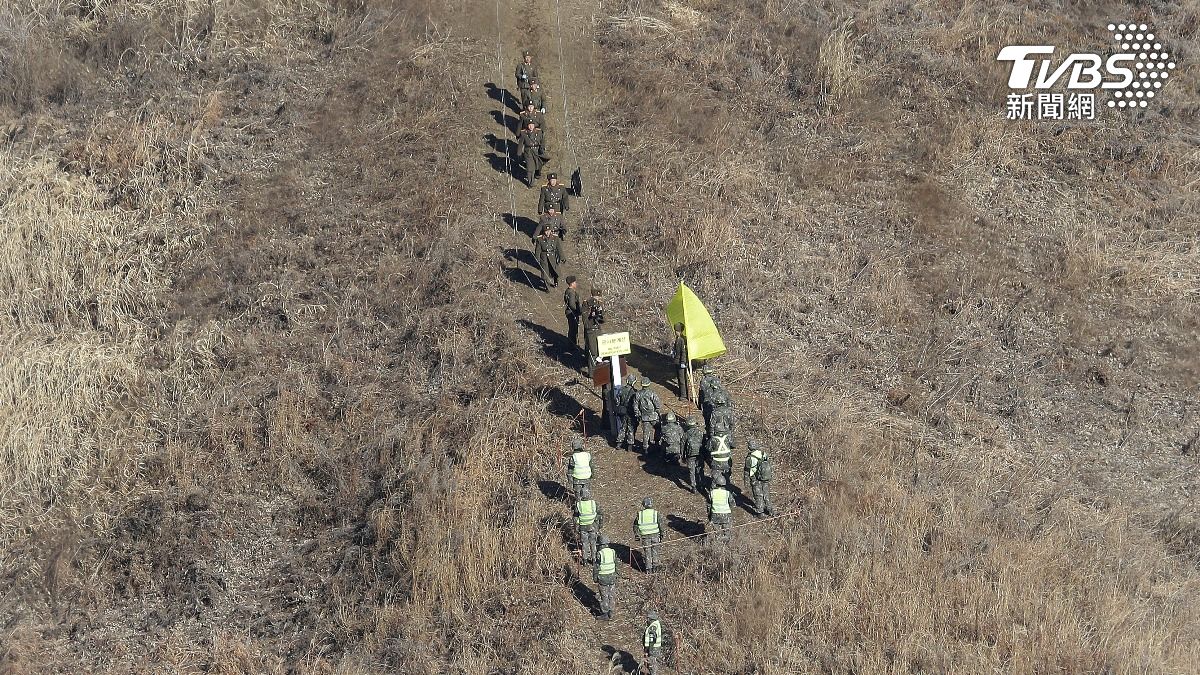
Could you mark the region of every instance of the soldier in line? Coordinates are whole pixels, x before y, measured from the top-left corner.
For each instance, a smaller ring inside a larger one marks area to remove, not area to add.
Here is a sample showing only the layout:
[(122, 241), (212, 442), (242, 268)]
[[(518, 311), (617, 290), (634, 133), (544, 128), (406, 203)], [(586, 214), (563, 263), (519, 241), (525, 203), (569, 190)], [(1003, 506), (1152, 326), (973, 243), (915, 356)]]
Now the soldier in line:
[(650, 675), (658, 675), (658, 664), (660, 660), (664, 641), (663, 627), (656, 611), (651, 610), (647, 614), (647, 624), (644, 630), (643, 638), (644, 654), (644, 671)]
[(525, 50), (522, 55), (522, 61), (517, 64), (515, 77), (520, 94), (522, 108), (524, 109), (530, 97), (531, 86), (539, 81), (538, 71), (533, 62), (531, 51)]
[(546, 99), (538, 81), (532, 81), (529, 91), (524, 93), (522, 103), (523, 106), (529, 103), (533, 104), (536, 110), (544, 114), (546, 113)]
[(644, 374), (639, 382), (639, 388), (634, 400), (634, 405), (638, 419), (638, 425), (641, 430), (640, 452), (644, 455), (649, 455), (651, 447), (655, 440), (655, 434), (662, 408), (662, 404), (659, 396), (652, 388), (652, 383)]
[(688, 487), (690, 492), (695, 493), (700, 483), (702, 476), (701, 454), (704, 442), (704, 433), (695, 417), (690, 416), (685, 419), (684, 462), (688, 477)]
[(677, 399), (681, 401), (689, 399), (687, 380), (689, 358), (686, 338), (684, 332), (684, 323), (677, 323), (675, 327), (675, 338), (672, 353), (673, 360), (677, 367), (678, 381)]
[(541, 174), (542, 169), (549, 158), (546, 150), (544, 132), (536, 127), (535, 123), (531, 122), (518, 134), (518, 154), (523, 156), (526, 182), (529, 188), (534, 188), (534, 182)]
[(706, 429), (708, 428), (712, 394), (719, 390), (723, 391), (724, 389), (712, 366), (705, 364), (702, 370), (702, 376), (699, 382), (698, 389), (698, 403), (703, 415)]
[(543, 113), (538, 111), (534, 106), (532, 102), (528, 102), (525, 106), (519, 116), (519, 129), (523, 129), (527, 128), (528, 124), (532, 122), (538, 129), (545, 130), (545, 117)]
[(603, 512), (591, 495), (590, 487), (584, 486), (581, 491), (575, 506), (575, 518), (581, 546), (581, 554), (584, 562), (591, 563), (595, 561), (599, 534), (603, 525)]
[(708, 423), (708, 428), (711, 436), (716, 428), (722, 428), (728, 433), (731, 446), (735, 440), (736, 418), (733, 411), (732, 402), (727, 392), (723, 389), (719, 389), (710, 395), (710, 409)]
[(558, 182), (557, 173), (548, 173), (546, 184), (541, 187), (538, 205), (538, 213), (542, 214), (553, 208), (561, 214), (569, 210), (568, 192), (565, 187)]
[(719, 532), (723, 541), (728, 542), (732, 523), (732, 498), (730, 493), (726, 488), (726, 481), (723, 475), (718, 474), (714, 476), (714, 487), (710, 490), (709, 499), (709, 513), (710, 537), (715, 533)]
[(577, 348), (580, 322), (582, 317), (583, 307), (579, 297), (577, 277), (570, 275), (565, 278), (566, 286), (564, 293), (564, 308), (566, 319), (568, 324), (567, 337), (573, 348)]
[(561, 243), (557, 236), (557, 231), (550, 230), (541, 233), (535, 240), (535, 248), (537, 261), (541, 270), (541, 276), (547, 292), (553, 287), (557, 287), (559, 283), (559, 275), (558, 266), (565, 261), (562, 251)]
[(577, 500), (581, 498), (584, 489), (589, 489), (593, 474), (592, 459), (591, 453), (584, 449), (583, 440), (575, 437), (572, 441), (572, 452), (566, 466), (567, 476), (572, 485)]
[(628, 450), (632, 445), (637, 425), (637, 417), (633, 408), (633, 400), (636, 394), (637, 375), (632, 375), (616, 394), (615, 405), (615, 411), (618, 418), (618, 430), (616, 442), (616, 446)]
[(605, 322), (605, 312), (602, 299), (602, 293), (600, 288), (593, 286), (589, 298), (584, 304), (583, 322), (584, 328), (584, 335), (588, 365), (587, 373), (590, 377), (594, 371), (596, 360), (595, 356), (598, 350), (596, 339), (600, 333)]
[(598, 584), (601, 607), (601, 619), (608, 621), (612, 620), (615, 608), (616, 596), (615, 589), (618, 578), (615, 552), (606, 536), (601, 534), (598, 539), (599, 549), (597, 553), (596, 562), (593, 572), (594, 580)]
[(662, 424), (659, 431), (659, 443), (665, 459), (671, 462), (679, 461), (683, 455), (682, 451), (685, 432), (677, 420), (674, 412), (668, 411), (665, 416), (665, 420)]
[(727, 484), (730, 479), (732, 468), (732, 451), (733, 447), (731, 436), (719, 420), (714, 422), (713, 433), (708, 437), (707, 449), (710, 465), (710, 471), (714, 477), (721, 476)]
[(546, 212), (542, 214), (534, 233), (535, 238), (544, 232), (552, 230), (556, 233), (560, 240), (565, 240), (566, 228), (562, 216), (553, 205)]
[(660, 563), (659, 552), (659, 546), (662, 540), (662, 533), (659, 521), (659, 514), (653, 507), (652, 500), (649, 496), (643, 499), (643, 507), (635, 518), (633, 525), (635, 535), (641, 544), (642, 554), (646, 572), (654, 572)]
[(753, 439), (748, 442), (748, 453), (745, 460), (744, 471), (745, 482), (751, 489), (754, 500), (756, 514), (760, 517), (764, 515), (771, 516), (775, 513), (770, 501), (769, 484), (773, 477), (773, 471), (772, 460), (762, 448), (758, 441)]

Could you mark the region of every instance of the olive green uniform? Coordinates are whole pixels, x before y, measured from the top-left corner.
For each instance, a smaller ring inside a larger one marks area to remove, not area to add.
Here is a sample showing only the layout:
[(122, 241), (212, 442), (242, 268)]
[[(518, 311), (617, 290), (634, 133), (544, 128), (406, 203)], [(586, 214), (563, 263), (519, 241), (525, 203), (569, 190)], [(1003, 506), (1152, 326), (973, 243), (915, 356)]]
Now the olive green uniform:
[(546, 232), (553, 232), (561, 239), (566, 235), (566, 227), (562, 215), (557, 213), (552, 215), (548, 213), (544, 213), (539, 220), (539, 223), (533, 235), (535, 239), (539, 237)]
[(662, 422), (659, 432), (659, 440), (661, 449), (666, 457), (673, 460), (682, 457), (683, 444), (685, 433), (683, 428), (676, 419)]
[(538, 205), (538, 213), (541, 214), (547, 212), (552, 207), (561, 214), (566, 212), (569, 208), (568, 194), (566, 187), (560, 183), (560, 184), (552, 186), (548, 184), (541, 187)]
[(687, 389), (687, 378), (689, 358), (688, 354), (687, 341), (683, 334), (677, 334), (673, 348), (673, 360), (677, 367), (678, 383), (678, 399), (683, 400), (687, 399), (689, 395)]
[(532, 113), (527, 110), (523, 110), (519, 116), (519, 129), (527, 129), (527, 125), (532, 121), (538, 129), (545, 129), (545, 115), (535, 109)]
[(573, 347), (577, 347), (580, 322), (582, 315), (583, 308), (577, 290), (569, 287), (564, 292), (565, 315), (568, 323), (568, 340)]
[(543, 234), (536, 239), (536, 251), (537, 261), (541, 269), (542, 280), (547, 289), (557, 286), (559, 277), (558, 265), (564, 261), (559, 240), (553, 233), (548, 232)]
[(538, 71), (535, 65), (531, 63), (527, 64), (522, 60), (517, 64), (515, 76), (520, 94), (522, 110), (528, 101), (531, 85), (535, 82), (540, 82)]
[(540, 129), (530, 130), (526, 128), (521, 131), (518, 136), (518, 153), (524, 158), (527, 184), (532, 188), (535, 179), (540, 176), (541, 170), (549, 158), (546, 152), (544, 132)]

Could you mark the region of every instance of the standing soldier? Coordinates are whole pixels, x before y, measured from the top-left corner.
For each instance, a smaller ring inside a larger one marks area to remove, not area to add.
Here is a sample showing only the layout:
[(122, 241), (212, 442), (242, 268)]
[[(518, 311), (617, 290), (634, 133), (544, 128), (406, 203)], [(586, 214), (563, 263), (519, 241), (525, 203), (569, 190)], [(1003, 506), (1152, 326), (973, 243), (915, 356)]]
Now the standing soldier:
[(579, 328), (583, 307), (578, 294), (578, 284), (575, 276), (571, 275), (566, 277), (566, 287), (564, 294), (565, 315), (567, 320), (568, 326), (567, 338), (573, 348), (577, 348)]
[(757, 515), (774, 515), (774, 511), (770, 501), (769, 484), (773, 476), (773, 469), (771, 459), (761, 448), (758, 440), (749, 440), (748, 445), (748, 453), (745, 460), (744, 473), (745, 483), (751, 487)]
[(531, 101), (525, 105), (519, 116), (519, 129), (523, 129), (527, 128), (528, 124), (532, 122), (537, 128), (545, 130), (545, 117), (543, 113), (538, 111)]
[(637, 425), (636, 416), (631, 414), (632, 406), (632, 401), (636, 393), (637, 375), (632, 375), (629, 380), (620, 389), (615, 398), (615, 413), (617, 417), (618, 430), (616, 442), (617, 446), (627, 449), (632, 443), (633, 436)]
[(683, 457), (682, 450), (685, 433), (683, 428), (677, 420), (674, 412), (667, 412), (665, 420), (661, 426), (659, 433), (660, 446), (666, 460), (673, 462), (679, 461)]
[(642, 430), (640, 447), (642, 455), (649, 455), (662, 407), (661, 401), (657, 393), (653, 391), (649, 378), (643, 375), (640, 381), (640, 388), (634, 400), (638, 421), (638, 425)]
[(701, 476), (701, 465), (700, 458), (704, 440), (704, 433), (695, 417), (690, 416), (685, 419), (685, 428), (684, 455), (688, 477), (688, 483), (689, 491), (695, 493), (700, 482)]
[(698, 403), (702, 411), (705, 423), (707, 429), (709, 422), (709, 417), (711, 409), (711, 397), (714, 392), (718, 390), (723, 390), (721, 383), (712, 366), (706, 364), (702, 370), (702, 376), (699, 383), (698, 390)]
[(722, 388), (711, 394), (709, 411), (708, 426), (709, 434), (713, 435), (718, 428), (723, 429), (729, 435), (731, 444), (733, 443), (736, 419), (733, 411), (731, 399), (726, 391)]
[(598, 350), (596, 339), (601, 332), (602, 326), (605, 322), (605, 312), (603, 307), (601, 290), (593, 285), (589, 298), (584, 304), (583, 320), (584, 324), (584, 335), (588, 364), (587, 372), (589, 376), (593, 373), (596, 361), (595, 356)]
[(544, 114), (546, 113), (546, 101), (544, 92), (541, 90), (539, 81), (533, 81), (530, 86), (530, 90), (525, 94), (526, 98), (521, 102), (524, 104), (529, 103), (533, 103), (535, 109)]
[(553, 287), (557, 287), (559, 276), (558, 265), (564, 261), (562, 250), (556, 231), (550, 230), (541, 233), (535, 240), (536, 253), (537, 261), (541, 270), (541, 276), (547, 292)]
[(684, 323), (677, 323), (675, 327), (675, 338), (672, 352), (673, 360), (676, 364), (679, 384), (677, 398), (681, 401), (689, 399), (687, 377), (689, 360), (687, 342), (684, 332)]
[(533, 122), (529, 122), (523, 130), (518, 134), (518, 153), (523, 157), (527, 184), (529, 188), (534, 187), (534, 182), (536, 178), (540, 177), (541, 171), (544, 165), (549, 158), (546, 152), (544, 132), (536, 127)]
[(603, 514), (597, 503), (591, 496), (590, 488), (586, 486), (580, 492), (580, 497), (575, 506), (575, 516), (581, 548), (582, 559), (588, 563), (594, 562), (597, 554), (597, 542), (603, 523)]
[(572, 453), (567, 464), (567, 475), (573, 487), (577, 500), (580, 499), (584, 489), (590, 489), (590, 484), (593, 474), (591, 453), (585, 450), (582, 439), (576, 438), (572, 440)]
[(651, 610), (647, 614), (648, 623), (644, 630), (643, 641), (645, 656), (644, 672), (650, 675), (658, 675), (658, 663), (661, 658), (664, 636), (661, 622), (656, 611)]
[(552, 208), (561, 213), (565, 213), (569, 208), (568, 194), (566, 188), (558, 182), (557, 174), (552, 172), (547, 175), (547, 184), (541, 187), (538, 205), (538, 213), (543, 214)]
[(710, 490), (709, 499), (709, 514), (710, 536), (717, 531), (720, 531), (723, 540), (727, 542), (729, 538), (730, 528), (732, 524), (731, 493), (725, 488), (726, 482), (724, 476), (719, 474), (714, 477), (714, 487)]
[(527, 50), (522, 53), (522, 61), (518, 63), (515, 75), (520, 94), (522, 108), (525, 108), (530, 96), (531, 86), (539, 81), (539, 77), (537, 69), (532, 60), (532, 53)]
[(598, 584), (601, 607), (601, 619), (608, 621), (612, 619), (616, 599), (615, 588), (618, 579), (615, 550), (609, 545), (609, 540), (605, 535), (601, 534), (598, 539), (599, 548), (594, 569), (594, 581)]
[(718, 422), (714, 422), (713, 433), (709, 436), (707, 448), (711, 472), (714, 477), (721, 476), (725, 482), (729, 481), (731, 474), (732, 446), (731, 437), (724, 426), (719, 425)]
[(560, 239), (565, 239), (566, 229), (562, 216), (552, 205), (539, 219), (539, 223), (534, 233), (534, 238), (546, 231), (554, 231)]
[(641, 545), (642, 551), (642, 557), (646, 572), (653, 572), (659, 564), (659, 546), (662, 540), (662, 533), (659, 523), (659, 513), (652, 506), (652, 501), (649, 496), (643, 499), (643, 509), (639, 511), (634, 521), (634, 532)]

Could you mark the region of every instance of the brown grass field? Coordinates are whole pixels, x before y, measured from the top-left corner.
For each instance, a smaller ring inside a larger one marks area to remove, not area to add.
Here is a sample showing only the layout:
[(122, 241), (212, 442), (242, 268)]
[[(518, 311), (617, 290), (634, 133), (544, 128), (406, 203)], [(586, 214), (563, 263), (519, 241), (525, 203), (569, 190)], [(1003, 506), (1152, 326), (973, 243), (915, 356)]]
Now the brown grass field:
[[(635, 673), (645, 610), (658, 609), (669, 631), (667, 673), (1200, 673), (1200, 7), (1197, 3), (718, 0), (14, 0), (0, 4), (0, 632), (0, 673)], [(535, 50), (548, 89), (551, 169), (582, 172), (585, 190), (569, 212), (568, 271), (607, 289), (612, 322), (634, 334), (633, 366), (662, 386), (672, 375), (664, 307), (681, 278), (707, 302), (730, 351), (715, 363), (734, 395), (743, 428), (774, 452), (779, 520), (739, 528), (726, 549), (683, 538), (703, 529), (703, 503), (676, 487), (674, 469), (610, 449), (597, 432), (599, 400), (565, 345), (558, 291), (543, 294), (525, 253), (536, 194), (509, 177), (512, 71), (521, 48)], [(1094, 123), (1004, 120), (1007, 69), (994, 58), (1004, 44), (1056, 44), (1069, 51), (1109, 51), (1107, 22), (1152, 23), (1180, 66), (1153, 105), (1137, 114), (1101, 108)], [(598, 465), (597, 489), (623, 563), (617, 619), (599, 623), (591, 574), (576, 555), (558, 455), (584, 422)], [(671, 521), (665, 572), (641, 573), (627, 524), (647, 493)]]

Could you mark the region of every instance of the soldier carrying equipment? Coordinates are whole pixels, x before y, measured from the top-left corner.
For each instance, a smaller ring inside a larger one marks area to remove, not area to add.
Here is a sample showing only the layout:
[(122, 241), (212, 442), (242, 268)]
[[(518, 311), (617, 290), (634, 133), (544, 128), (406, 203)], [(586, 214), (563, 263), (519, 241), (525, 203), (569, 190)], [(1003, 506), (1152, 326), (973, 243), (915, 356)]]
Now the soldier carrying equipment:
[(591, 453), (585, 450), (582, 439), (576, 438), (572, 440), (572, 453), (567, 463), (567, 476), (573, 487), (577, 501), (582, 493), (585, 488), (589, 489), (593, 474), (592, 458)]
[(732, 443), (730, 435), (720, 426), (715, 426), (713, 434), (708, 440), (708, 454), (710, 462), (710, 469), (714, 477), (719, 476), (723, 477), (725, 482), (729, 481), (731, 475), (732, 457)]
[(677, 420), (674, 412), (668, 412), (659, 430), (659, 443), (665, 458), (669, 461), (677, 461), (683, 456), (682, 451), (685, 432)]
[(559, 273), (558, 266), (565, 261), (562, 251), (561, 244), (554, 229), (541, 233), (535, 240), (537, 262), (541, 270), (541, 276), (547, 292), (550, 288), (558, 286)]
[(662, 533), (659, 521), (659, 514), (653, 507), (651, 498), (647, 497), (643, 501), (643, 508), (636, 517), (633, 524), (635, 535), (641, 544), (642, 554), (646, 572), (653, 572), (659, 564), (659, 545), (662, 540)]
[(534, 187), (534, 180), (539, 177), (548, 158), (545, 142), (544, 132), (536, 127), (531, 121), (518, 135), (518, 154), (523, 157), (527, 184), (529, 188)]
[(758, 440), (749, 440), (748, 445), (748, 453), (745, 460), (744, 471), (744, 477), (745, 481), (752, 491), (757, 515), (774, 515), (774, 511), (770, 501), (769, 484), (773, 477), (772, 459), (761, 448)]
[(598, 350), (596, 339), (601, 332), (601, 328), (605, 321), (605, 314), (600, 289), (594, 286), (592, 287), (590, 297), (584, 304), (584, 331), (588, 365), (588, 376), (593, 373), (596, 361), (595, 356)]
[(717, 474), (714, 478), (714, 486), (710, 492), (709, 499), (709, 512), (710, 536), (719, 532), (723, 541), (728, 541), (732, 522), (732, 500), (730, 492), (725, 488), (726, 482), (723, 475)]
[(525, 108), (528, 101), (532, 84), (539, 82), (538, 70), (532, 61), (532, 54), (527, 50), (523, 52), (522, 61), (517, 64), (515, 77), (520, 94), (522, 108)]
[(601, 608), (601, 619), (611, 621), (616, 602), (615, 587), (618, 579), (615, 550), (610, 547), (608, 538), (602, 534), (598, 538), (599, 548), (593, 573), (593, 577), (599, 588)]
[(591, 496), (590, 488), (585, 486), (582, 490), (575, 506), (575, 518), (581, 546), (582, 559), (588, 563), (593, 563), (596, 557), (598, 539), (603, 523), (603, 513), (597, 503)]
[(547, 184), (542, 186), (539, 195), (538, 210), (539, 214), (545, 213), (552, 208), (563, 214), (569, 209), (568, 193), (564, 185), (559, 184), (556, 173), (549, 173), (547, 177)]
[(689, 416), (685, 421), (684, 461), (687, 469), (689, 491), (694, 493), (697, 489), (701, 478), (701, 465), (700, 458), (703, 447), (704, 433), (695, 417)]
[(633, 410), (632, 402), (637, 392), (636, 387), (638, 380), (636, 375), (631, 375), (629, 381), (621, 387), (616, 399), (616, 412), (618, 419), (618, 433), (616, 441), (617, 446), (627, 449), (632, 445), (637, 425), (637, 418)]
[(650, 675), (658, 675), (658, 663), (660, 659), (664, 642), (663, 628), (657, 612), (653, 611), (647, 613), (647, 624), (643, 636), (643, 643), (645, 655), (645, 662), (644, 671)]
[(634, 405), (641, 433), (640, 449), (642, 454), (649, 454), (651, 445), (654, 441), (655, 430), (659, 419), (662, 404), (658, 395), (651, 387), (652, 383), (644, 374), (640, 381), (640, 387), (634, 399)]

